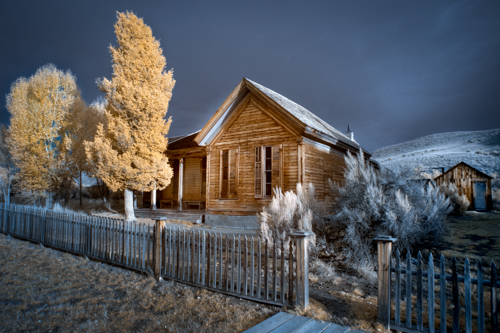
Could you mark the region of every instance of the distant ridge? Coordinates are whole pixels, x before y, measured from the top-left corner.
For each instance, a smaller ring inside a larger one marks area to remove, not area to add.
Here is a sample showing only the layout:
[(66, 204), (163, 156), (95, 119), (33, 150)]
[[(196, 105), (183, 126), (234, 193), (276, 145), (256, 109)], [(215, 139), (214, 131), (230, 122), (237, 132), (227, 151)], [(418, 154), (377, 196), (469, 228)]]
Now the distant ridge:
[(444, 168), (445, 171), (462, 161), (491, 176), (494, 172), (500, 175), (500, 129), (491, 129), (493, 130), (475, 131), (466, 131), (439, 133), (426, 136), (398, 144), (381, 148), (373, 152), (372, 159), (377, 161), (382, 165), (389, 168), (399, 167), (412, 169), (421, 164), (427, 172), (439, 168)]

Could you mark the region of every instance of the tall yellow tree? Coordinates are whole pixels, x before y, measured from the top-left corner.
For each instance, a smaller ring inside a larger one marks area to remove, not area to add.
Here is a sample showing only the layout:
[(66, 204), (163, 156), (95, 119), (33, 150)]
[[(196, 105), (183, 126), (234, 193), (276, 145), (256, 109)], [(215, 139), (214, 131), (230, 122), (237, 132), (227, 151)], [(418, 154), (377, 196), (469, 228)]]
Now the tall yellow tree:
[(172, 120), (165, 121), (165, 118), (174, 85), (173, 72), (165, 70), (166, 61), (159, 43), (153, 36), (151, 28), (132, 12), (117, 13), (118, 19), (114, 27), (117, 38), (118, 46), (109, 48), (112, 55), (113, 71), (112, 80), (104, 79), (98, 82), (99, 88), (105, 93), (108, 103), (105, 114), (108, 124), (99, 126), (94, 141), (85, 143), (88, 158), (93, 164), (97, 176), (103, 180), (111, 190), (124, 190), (125, 202), (125, 221), (135, 220), (133, 205), (133, 190), (148, 191), (165, 188), (170, 182), (172, 171), (165, 153), (167, 146), (167, 134)]
[(9, 141), (14, 162), (20, 170), (21, 180), (25, 189), (41, 194), (45, 193), (50, 199), (50, 189), (57, 177), (57, 173), (60, 166), (58, 156), (62, 133), (67, 115), (74, 102), (77, 89), (75, 76), (69, 71), (64, 72), (58, 69), (52, 64), (47, 64), (38, 69), (36, 73), (28, 79), (21, 77), (12, 84), (10, 92), (7, 96), (7, 108), (11, 115), (10, 135)]
[(66, 170), (73, 178), (78, 178), (79, 188), (80, 205), (82, 205), (82, 195), (83, 173), (89, 174), (93, 173), (92, 165), (88, 161), (85, 149), (85, 141), (93, 141), (99, 124), (105, 124), (106, 120), (104, 112), (107, 103), (105, 99), (97, 99), (89, 107), (82, 98), (78, 95), (68, 116), (67, 123), (65, 129), (65, 135), (63, 157), (65, 161)]

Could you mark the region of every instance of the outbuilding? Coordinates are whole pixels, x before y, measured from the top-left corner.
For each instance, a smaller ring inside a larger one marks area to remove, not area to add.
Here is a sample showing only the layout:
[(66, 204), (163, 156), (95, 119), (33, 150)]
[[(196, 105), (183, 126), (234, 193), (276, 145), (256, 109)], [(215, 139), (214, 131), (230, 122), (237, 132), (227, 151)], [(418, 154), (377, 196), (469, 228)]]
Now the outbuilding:
[(441, 186), (453, 183), (458, 189), (460, 195), (465, 194), (470, 203), (469, 210), (476, 210), (483, 211), (492, 209), (492, 202), (491, 181), (492, 177), (463, 162), (462, 161), (439, 176), (435, 179), (436, 185)]

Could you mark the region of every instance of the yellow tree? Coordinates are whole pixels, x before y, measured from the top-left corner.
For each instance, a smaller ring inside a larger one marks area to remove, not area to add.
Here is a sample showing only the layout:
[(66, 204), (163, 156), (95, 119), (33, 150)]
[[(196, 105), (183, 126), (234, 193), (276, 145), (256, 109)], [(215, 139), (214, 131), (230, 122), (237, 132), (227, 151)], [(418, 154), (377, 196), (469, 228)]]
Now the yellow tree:
[(101, 178), (111, 190), (124, 190), (125, 202), (125, 221), (135, 220), (133, 205), (133, 190), (148, 191), (165, 188), (170, 182), (172, 171), (165, 153), (167, 146), (167, 134), (172, 120), (165, 121), (165, 117), (175, 82), (172, 71), (165, 71), (166, 61), (159, 43), (153, 36), (151, 28), (133, 13), (117, 13), (118, 20), (115, 25), (118, 47), (109, 47), (112, 55), (113, 71), (112, 80), (104, 79), (99, 82), (99, 88), (105, 93), (108, 103), (105, 113), (107, 124), (98, 126), (95, 141), (86, 143), (86, 150), (88, 158), (92, 163), (97, 177)]
[(65, 161), (66, 167), (66, 171), (73, 177), (79, 177), (79, 189), (80, 205), (82, 205), (82, 173), (90, 174), (93, 173), (92, 166), (88, 161), (85, 149), (85, 141), (93, 141), (99, 124), (104, 124), (106, 121), (104, 114), (106, 103), (105, 99), (94, 101), (89, 107), (85, 102), (79, 95), (68, 115), (67, 123), (65, 129), (64, 150), (62, 156)]
[(10, 204), (10, 199), (12, 187), (12, 182), (18, 171), (18, 169), (15, 165), (13, 161), (10, 148), (8, 144), (8, 137), (9, 133), (5, 125), (1, 124), (0, 127), (0, 182), (2, 189), (5, 204), (8, 205)]
[(47, 64), (38, 69), (36, 73), (28, 79), (21, 77), (12, 84), (10, 92), (7, 96), (7, 108), (11, 115), (11, 121), (9, 141), (14, 162), (19, 169), (21, 178), (24, 188), (39, 194), (45, 193), (50, 200), (50, 189), (56, 181), (61, 159), (58, 159), (60, 140), (65, 123), (66, 116), (74, 102), (77, 89), (75, 76), (69, 71), (64, 72), (58, 69), (52, 64)]

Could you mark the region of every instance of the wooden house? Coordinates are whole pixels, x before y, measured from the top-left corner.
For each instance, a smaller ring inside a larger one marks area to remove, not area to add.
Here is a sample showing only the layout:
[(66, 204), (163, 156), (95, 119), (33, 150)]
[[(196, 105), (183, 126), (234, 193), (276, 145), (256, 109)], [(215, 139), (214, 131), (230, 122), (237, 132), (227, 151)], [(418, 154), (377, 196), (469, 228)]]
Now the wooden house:
[[(346, 136), (301, 106), (281, 95), (261, 85), (244, 78), (201, 130), (189, 135), (169, 139), (167, 154), (174, 171), (174, 176), (170, 185), (158, 195), (157, 200), (161, 208), (195, 209), (206, 209), (205, 222), (210, 225), (249, 228), (257, 228), (257, 213), (272, 200), (274, 188), (279, 187), (284, 191), (295, 190), (297, 183), (314, 183), (318, 197), (323, 200), (328, 194), (328, 179), (339, 182), (343, 182), (344, 158), (348, 150), (356, 154), (361, 149), (350, 131)], [(367, 159), (371, 156), (363, 150)]]
[(453, 183), (458, 189), (459, 195), (465, 194), (470, 203), (469, 210), (488, 210), (492, 209), (492, 202), (491, 181), (492, 177), (463, 162), (460, 162), (436, 178), (435, 179), (436, 184), (439, 186), (445, 185)]

